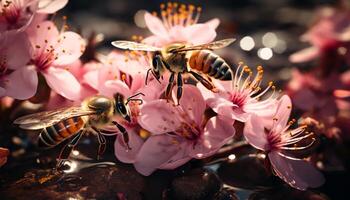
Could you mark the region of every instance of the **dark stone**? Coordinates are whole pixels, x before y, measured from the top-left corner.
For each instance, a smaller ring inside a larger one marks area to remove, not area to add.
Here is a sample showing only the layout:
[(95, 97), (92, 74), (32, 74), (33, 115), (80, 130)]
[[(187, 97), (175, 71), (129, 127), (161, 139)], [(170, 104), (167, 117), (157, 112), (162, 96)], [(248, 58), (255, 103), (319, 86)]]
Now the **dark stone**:
[(248, 154), (228, 161), (221, 164), (218, 170), (218, 175), (223, 181), (223, 182), (232, 186), (247, 189), (260, 189), (273, 187), (275, 183), (274, 179), (275, 179), (269, 169), (268, 163), (265, 159), (263, 154)]
[(204, 200), (208, 199), (209, 200), (213, 199), (214, 195), (219, 191), (222, 186), (222, 183), (216, 174), (209, 170), (203, 169), (195, 169), (181, 176), (177, 177), (172, 181), (170, 189), (169, 194), (170, 199), (179, 199), (184, 200), (189, 199), (193, 200), (197, 199), (200, 200)]

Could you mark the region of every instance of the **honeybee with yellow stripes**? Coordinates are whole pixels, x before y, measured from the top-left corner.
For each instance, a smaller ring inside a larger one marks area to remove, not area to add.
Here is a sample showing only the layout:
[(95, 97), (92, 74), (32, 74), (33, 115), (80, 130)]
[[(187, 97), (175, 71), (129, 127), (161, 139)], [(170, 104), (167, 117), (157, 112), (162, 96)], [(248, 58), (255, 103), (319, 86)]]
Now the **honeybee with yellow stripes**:
[(102, 129), (107, 125), (112, 125), (116, 127), (122, 135), (126, 146), (129, 150), (130, 148), (128, 144), (129, 139), (127, 131), (121, 124), (114, 120), (117, 116), (128, 122), (131, 122), (130, 113), (130, 109), (128, 105), (129, 101), (139, 101), (142, 103), (141, 99), (133, 98), (143, 93), (139, 93), (125, 99), (123, 95), (117, 92), (112, 99), (104, 96), (94, 96), (87, 99), (82, 102), (81, 106), (56, 109), (51, 111), (46, 111), (24, 116), (19, 118), (13, 122), (21, 128), (27, 130), (41, 130), (38, 140), (38, 146), (45, 148), (52, 148), (66, 140), (70, 140), (60, 152), (58, 166), (62, 164), (64, 160), (68, 159), (71, 152), (78, 142), (83, 134), (89, 132), (96, 134), (99, 142), (98, 154), (98, 158), (104, 153), (106, 146), (106, 140), (103, 133), (111, 133), (110, 131)]
[(146, 82), (150, 71), (157, 80), (159, 80), (167, 69), (171, 73), (165, 95), (169, 98), (171, 92), (176, 78), (177, 88), (177, 99), (179, 100), (182, 95), (182, 91), (183, 81), (182, 74), (189, 73), (197, 80), (203, 84), (208, 90), (214, 90), (214, 85), (208, 80), (204, 78), (201, 74), (205, 74), (213, 78), (223, 80), (232, 80), (232, 73), (228, 64), (219, 56), (212, 52), (213, 50), (223, 48), (229, 45), (236, 40), (232, 38), (230, 38), (201, 45), (189, 46), (184, 43), (174, 43), (164, 47), (165, 48), (160, 48), (140, 43), (129, 41), (116, 41), (112, 42), (112, 45), (120, 49), (135, 51), (140, 51), (153, 52), (152, 57), (152, 67), (147, 71)]

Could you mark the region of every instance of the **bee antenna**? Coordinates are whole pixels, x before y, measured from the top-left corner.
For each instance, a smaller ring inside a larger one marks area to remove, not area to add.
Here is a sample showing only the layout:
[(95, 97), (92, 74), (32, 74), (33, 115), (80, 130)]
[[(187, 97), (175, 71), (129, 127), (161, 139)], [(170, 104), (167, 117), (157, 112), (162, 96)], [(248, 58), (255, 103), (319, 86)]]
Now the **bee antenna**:
[(131, 101), (139, 101), (141, 105), (142, 103), (143, 105), (143, 100), (139, 98), (137, 99), (132, 98), (135, 97), (139, 95), (145, 96), (145, 94), (141, 92), (140, 92), (127, 98), (126, 105)]
[(145, 84), (146, 85), (147, 85), (149, 73), (152, 69), (150, 67), (147, 71), (146, 75)]

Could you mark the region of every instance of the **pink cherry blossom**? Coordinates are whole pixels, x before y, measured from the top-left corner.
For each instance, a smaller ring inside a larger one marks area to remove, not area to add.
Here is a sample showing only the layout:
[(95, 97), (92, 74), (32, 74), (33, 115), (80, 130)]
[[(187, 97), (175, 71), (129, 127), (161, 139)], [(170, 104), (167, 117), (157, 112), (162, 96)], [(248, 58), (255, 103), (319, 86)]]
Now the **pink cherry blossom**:
[(99, 66), (94, 68), (97, 68), (88, 72), (84, 75), (84, 82), (89, 85), (96, 90), (100, 94), (111, 97), (117, 92), (118, 92), (124, 95), (124, 97), (128, 97), (136, 93), (143, 86), (145, 82), (144, 77), (145, 66), (141, 65), (143, 64), (137, 60), (132, 60), (127, 56), (123, 54), (112, 52), (107, 57), (103, 59), (101, 63), (94, 63)]
[(8, 96), (12, 97), (16, 99), (26, 99), (31, 97), (35, 94), (37, 87), (38, 81), (37, 76), (32, 76), (32, 74), (35, 74), (35, 70), (30, 67), (24, 67), (30, 59), (30, 46), (29, 42), (25, 33), (19, 33), (15, 34), (8, 34), (0, 38), (0, 97), (4, 96)]
[(256, 115), (251, 115), (249, 121), (245, 124), (244, 135), (248, 142), (253, 146), (258, 149), (265, 151), (277, 176), (278, 176), (291, 186), (301, 190), (305, 190), (310, 187), (313, 188), (318, 187), (324, 183), (324, 178), (322, 174), (314, 168), (311, 164), (304, 160), (291, 157), (284, 152), (290, 150), (304, 149), (312, 145), (313, 142), (306, 146), (302, 147), (293, 147), (291, 146), (311, 136), (314, 133), (309, 133), (303, 134), (305, 126), (290, 130), (289, 128), (292, 123), (287, 123), (291, 112), (291, 99), (285, 94), (279, 101), (277, 110), (274, 116), (269, 123), (262, 123), (261, 119)]
[[(311, 28), (311, 29), (302, 36), (302, 40), (311, 43), (311, 47), (304, 49), (290, 56), (290, 60), (293, 62), (304, 62), (309, 61), (318, 57), (322, 59), (325, 54), (331, 53), (338, 52), (340, 57), (344, 56), (346, 60), (350, 63), (349, 47), (350, 37), (350, 9), (340, 9), (324, 8), (319, 11), (317, 16), (318, 20)], [(333, 54), (332, 59), (335, 59)]]
[(314, 72), (308, 73), (302, 73), (295, 68), (292, 72), (292, 77), (291, 81), (287, 84), (287, 93), (291, 96), (293, 100), (293, 104), (299, 109), (310, 114), (311, 114), (319, 120), (324, 120), (331, 117), (337, 116), (339, 110), (344, 109), (350, 109), (350, 102), (345, 100), (347, 99), (340, 96), (346, 94), (346, 91), (349, 90), (350, 86), (346, 84), (346, 79), (347, 73), (340, 74), (335, 72), (325, 77), (320, 78)]
[(36, 0), (4, 0), (0, 1), (0, 32), (3, 33), (7, 31), (10, 32), (23, 31), (29, 24), (33, 18), (38, 6), (38, 1)]
[(176, 3), (169, 3), (166, 5), (161, 3), (161, 18), (155, 16), (147, 12), (145, 15), (145, 20), (147, 27), (152, 33), (153, 35), (148, 37), (143, 40), (144, 43), (161, 47), (168, 44), (176, 42), (184, 42), (193, 45), (208, 43), (214, 40), (216, 36), (215, 30), (219, 24), (219, 19), (214, 19), (209, 21), (205, 23), (197, 23), (200, 15), (201, 9), (200, 7), (196, 8), (192, 5), (187, 6), (182, 4), (180, 5)]
[[(45, 77), (47, 83), (54, 91), (68, 99), (73, 100), (79, 100), (81, 87), (76, 78), (67, 70), (60, 67), (73, 63), (81, 56), (85, 48), (85, 42), (78, 34), (68, 31), (60, 33), (52, 21), (45, 21), (38, 24), (31, 26), (27, 31), (32, 46), (31, 67), (33, 67)], [(29, 76), (34, 76), (33, 73)]]
[[(261, 85), (263, 74), (263, 70), (260, 65), (257, 69), (257, 73), (254, 77), (251, 70), (246, 66), (242, 67), (242, 63), (240, 63), (236, 70), (236, 72), (230, 85), (226, 83), (221, 82), (217, 81), (215, 83), (219, 90), (219, 93), (215, 94), (212, 93), (208, 94), (204, 88), (200, 85), (198, 85), (202, 92), (207, 94), (207, 102), (210, 107), (220, 116), (224, 116), (232, 120), (237, 120), (242, 122), (246, 122), (251, 114), (255, 114), (261, 117), (270, 118), (274, 115), (275, 110), (276, 98), (274, 94), (275, 89), (271, 81), (264, 90), (261, 89)], [(262, 100), (259, 99), (268, 92), (271, 87), (273, 90), (272, 94), (268, 97)], [(246, 77), (245, 72), (247, 75)]]
[(232, 125), (229, 124), (219, 117), (213, 117), (208, 120), (204, 119), (204, 113), (206, 106), (205, 101), (200, 92), (195, 86), (185, 85), (183, 96), (180, 101), (180, 105), (176, 106), (162, 99), (151, 101), (142, 106), (139, 118), (139, 122), (141, 126), (152, 134), (144, 143), (140, 149), (135, 159), (134, 165), (137, 171), (144, 175), (149, 175), (157, 169), (173, 169), (187, 162), (192, 158), (201, 159), (209, 156), (213, 154), (229, 140), (233, 137), (235, 131)]

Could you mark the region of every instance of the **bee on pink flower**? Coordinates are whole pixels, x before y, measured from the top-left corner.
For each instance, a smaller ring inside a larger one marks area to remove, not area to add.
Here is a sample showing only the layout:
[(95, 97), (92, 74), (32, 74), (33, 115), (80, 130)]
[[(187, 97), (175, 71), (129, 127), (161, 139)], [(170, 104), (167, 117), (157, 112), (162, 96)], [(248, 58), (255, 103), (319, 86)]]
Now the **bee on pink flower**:
[[(249, 66), (241, 66), (244, 64), (239, 63), (232, 81), (228, 83), (216, 81), (219, 92), (214, 94), (206, 92), (205, 89), (198, 85), (202, 92), (206, 94), (208, 104), (218, 115), (227, 117), (232, 120), (237, 120), (241, 122), (246, 122), (251, 114), (255, 114), (261, 117), (270, 118), (274, 113), (276, 108), (275, 107), (276, 102), (275, 87), (271, 81), (265, 89), (260, 88), (263, 76), (263, 69), (261, 66), (257, 67), (257, 72), (255, 76)], [(261, 99), (272, 88), (272, 92), (267, 98)]]
[(160, 18), (156, 16), (156, 13), (153, 15), (147, 12), (145, 15), (145, 21), (147, 28), (151, 31), (153, 35), (148, 37), (142, 41), (147, 44), (152, 45), (159, 47), (169, 44), (177, 42), (184, 42), (192, 45), (196, 45), (203, 44), (211, 42), (215, 39), (216, 35), (215, 29), (219, 26), (219, 19), (213, 19), (205, 23), (198, 23), (199, 17), (201, 12), (201, 8), (190, 5), (187, 6), (183, 4), (173, 3), (170, 2), (166, 4), (161, 4)]
[(305, 125), (295, 129), (289, 129), (291, 125), (294, 121), (288, 122), (291, 111), (291, 100), (287, 95), (283, 95), (279, 101), (276, 113), (270, 122), (265, 123), (256, 115), (251, 115), (244, 128), (244, 136), (251, 145), (258, 149), (265, 151), (275, 173), (278, 176), (291, 186), (301, 190), (305, 190), (310, 187), (313, 188), (321, 186), (324, 182), (324, 178), (322, 174), (314, 168), (311, 164), (304, 160), (292, 157), (285, 153), (285, 151), (289, 151), (305, 149), (312, 146), (315, 140), (312, 138), (311, 142), (304, 146), (292, 146), (310, 137), (314, 134), (306, 132), (304, 135)]
[(37, 76), (36, 71), (41, 73), (45, 78), (47, 83), (55, 92), (68, 99), (73, 100), (79, 100), (81, 87), (76, 78), (69, 72), (69, 68), (63, 68), (63, 67), (73, 63), (81, 56), (85, 48), (85, 41), (76, 33), (69, 31), (61, 31), (60, 33), (52, 21), (45, 21), (38, 24), (34, 25), (27, 29), (27, 31), (32, 48), (31, 57), (29, 68), (36, 70), (27, 74), (27, 78), (34, 78)]

